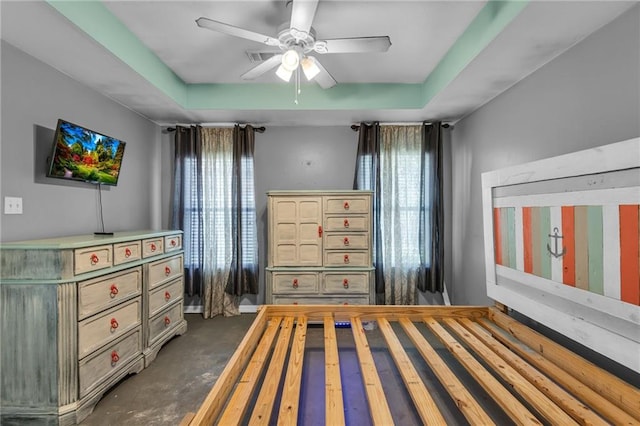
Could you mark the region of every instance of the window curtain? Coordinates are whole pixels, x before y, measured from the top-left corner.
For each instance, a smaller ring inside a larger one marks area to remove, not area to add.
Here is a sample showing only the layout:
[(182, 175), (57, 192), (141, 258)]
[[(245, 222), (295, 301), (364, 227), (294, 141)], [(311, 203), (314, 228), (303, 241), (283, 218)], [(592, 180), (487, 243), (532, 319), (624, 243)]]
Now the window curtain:
[(361, 125), (359, 139), (358, 155), (356, 169), (356, 189), (369, 189), (374, 191), (374, 229), (379, 230), (378, 236), (374, 236), (374, 255), (376, 271), (376, 286), (377, 302), (387, 304), (417, 304), (417, 291), (439, 292), (443, 290), (442, 270), (444, 248), (442, 243), (443, 229), (442, 191), (441, 128), (440, 123), (426, 124), (415, 126), (378, 126), (376, 123), (372, 126)]
[(189, 295), (200, 295), (203, 307), (203, 317), (208, 318), (221, 314), (227, 316), (239, 314), (239, 296), (246, 293), (257, 293), (257, 239), (253, 185), (253, 129), (193, 127), (183, 131), (181, 127), (177, 126), (175, 142), (175, 178), (172, 226), (185, 232), (185, 252), (186, 290)]

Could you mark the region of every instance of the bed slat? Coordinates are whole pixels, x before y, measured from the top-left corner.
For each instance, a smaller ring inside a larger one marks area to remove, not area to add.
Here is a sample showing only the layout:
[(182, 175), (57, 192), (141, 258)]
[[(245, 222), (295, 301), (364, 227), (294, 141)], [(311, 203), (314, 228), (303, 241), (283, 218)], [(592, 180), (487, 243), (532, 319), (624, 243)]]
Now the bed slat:
[(306, 317), (301, 316), (297, 318), (296, 329), (292, 346), (290, 351), (289, 364), (286, 375), (281, 401), (278, 421), (278, 425), (291, 425), (297, 423), (299, 400), (304, 358), (307, 324)]
[(378, 318), (378, 325), (386, 341), (392, 356), (414, 403), (414, 405), (424, 423), (430, 425), (446, 425), (446, 422), (441, 413), (437, 405), (426, 388), (419, 375), (405, 351), (388, 321), (384, 318)]
[(489, 318), (502, 328), (509, 331), (512, 335), (557, 365), (631, 415), (640, 422), (640, 390), (634, 387), (572, 352), (513, 319), (489, 307)]
[(406, 318), (400, 318), (399, 322), (422, 356), (447, 391), (470, 424), (475, 425), (494, 425), (493, 421), (480, 406), (470, 393), (457, 377), (450, 369), (415, 326), (413, 322)]
[(294, 320), (294, 317), (286, 317), (283, 321), (274, 351), (271, 358), (267, 372), (260, 388), (260, 392), (252, 413), (250, 421), (250, 425), (265, 425), (269, 423), (282, 373), (287, 353)]
[(393, 424), (393, 420), (391, 414), (374, 361), (363, 327), (362, 323), (359, 318), (355, 317), (351, 319), (351, 325), (364, 386), (366, 393), (372, 421), (374, 425), (384, 426)]
[(498, 380), (493, 377), (474, 357), (433, 318), (427, 317), (423, 320), (429, 328), (441, 341), (447, 348), (496, 402), (516, 424), (525, 425), (542, 425), (535, 416), (515, 397), (502, 386)]
[(334, 319), (330, 316), (324, 316), (325, 362), (325, 424), (338, 426), (345, 424), (342, 388), (340, 374), (339, 358)]
[(276, 318), (270, 318), (269, 323), (245, 371), (237, 385), (235, 390), (222, 414), (219, 423), (225, 425), (239, 424), (243, 417), (247, 409), (253, 393), (257, 385), (269, 354), (272, 345), (282, 320), (281, 316)]

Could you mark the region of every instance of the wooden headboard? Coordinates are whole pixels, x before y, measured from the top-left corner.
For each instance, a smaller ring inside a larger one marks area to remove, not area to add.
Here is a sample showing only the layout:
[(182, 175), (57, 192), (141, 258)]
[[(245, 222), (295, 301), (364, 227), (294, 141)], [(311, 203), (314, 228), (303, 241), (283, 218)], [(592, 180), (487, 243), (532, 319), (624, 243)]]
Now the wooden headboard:
[(640, 218), (640, 137), (621, 142), (485, 173), (482, 178), (487, 294), (491, 298), (640, 373)]

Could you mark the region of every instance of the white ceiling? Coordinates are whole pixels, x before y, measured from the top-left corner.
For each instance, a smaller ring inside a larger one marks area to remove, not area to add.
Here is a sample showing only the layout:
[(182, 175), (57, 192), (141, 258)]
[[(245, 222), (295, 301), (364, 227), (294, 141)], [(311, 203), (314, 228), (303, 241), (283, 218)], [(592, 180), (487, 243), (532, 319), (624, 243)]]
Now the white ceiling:
[[(480, 16), (487, 16), (486, 1), (444, 1), (320, 0), (313, 24), (318, 39), (389, 35), (392, 45), (387, 53), (316, 55), (339, 84), (323, 93), (317, 87), (303, 85), (300, 105), (295, 105), (293, 83), (280, 82), (271, 71), (253, 81), (243, 81), (238, 77), (256, 65), (249, 60), (246, 51), (267, 48), (261, 44), (200, 28), (194, 22), (202, 16), (271, 36), (277, 36), (277, 27), (289, 18), (292, 7), (282, 0), (226, 1), (120, 1), (103, 1), (109, 20), (92, 18), (91, 13), (73, 14), (66, 9), (60, 12), (45, 1), (1, 1), (0, 6), (2, 39), (159, 124), (191, 123), (250, 122), (255, 124), (294, 125), (298, 124), (339, 125), (363, 121), (417, 121), (439, 119), (454, 121), (470, 113), (624, 12), (638, 2), (594, 1), (531, 1), (506, 22), (484, 45), (464, 35)], [(211, 90), (223, 89), (224, 99), (201, 100), (191, 104), (159, 83), (163, 78), (174, 79), (173, 87), (205, 86)], [(100, 30), (129, 36), (124, 43), (140, 42), (136, 57), (130, 57), (99, 39)], [(414, 89), (424, 102), (393, 102), (398, 93), (410, 93)], [(372, 107), (367, 106), (367, 98), (383, 100)], [(245, 85), (250, 85), (254, 98), (246, 95)], [(270, 99), (274, 92), (285, 99)], [(156, 55), (141, 55), (145, 50)]]

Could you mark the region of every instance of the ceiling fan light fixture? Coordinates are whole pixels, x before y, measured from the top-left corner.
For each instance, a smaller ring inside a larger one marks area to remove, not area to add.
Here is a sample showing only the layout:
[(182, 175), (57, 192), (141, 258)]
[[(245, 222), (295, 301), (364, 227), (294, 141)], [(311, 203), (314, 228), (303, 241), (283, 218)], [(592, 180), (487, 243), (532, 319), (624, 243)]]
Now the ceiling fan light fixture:
[(295, 71), (298, 67), (300, 63), (300, 56), (298, 52), (294, 49), (289, 49), (283, 54), (281, 62), (281, 67), (290, 72)]
[(276, 71), (276, 75), (281, 79), (286, 82), (289, 82), (291, 78), (293, 71), (291, 71), (287, 69), (281, 64)]
[(316, 58), (308, 56), (303, 58), (300, 62), (300, 64), (307, 80), (310, 81), (318, 75), (321, 71), (316, 62)]

